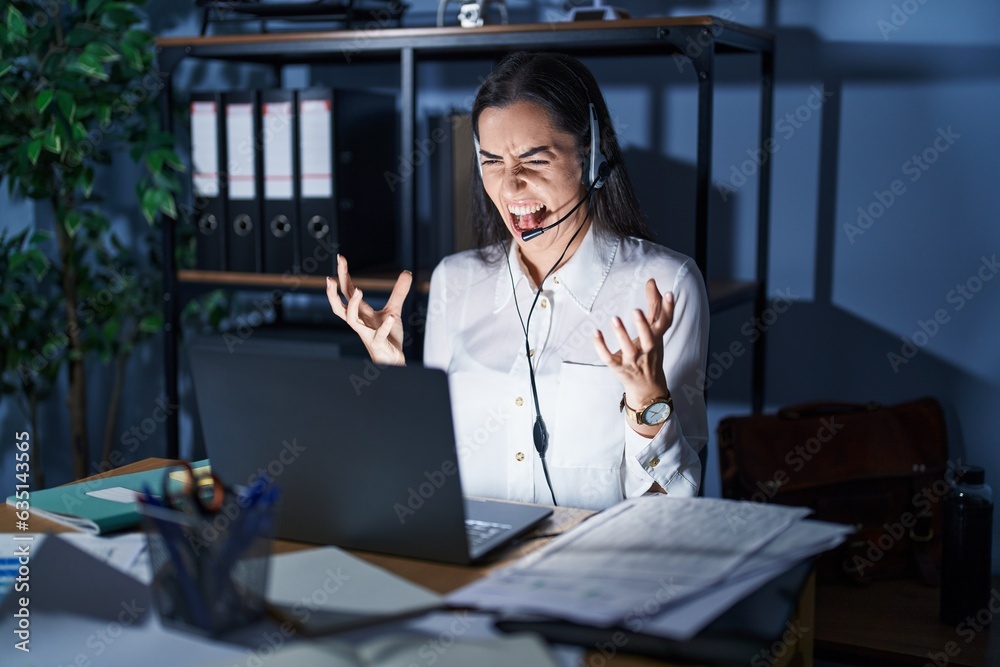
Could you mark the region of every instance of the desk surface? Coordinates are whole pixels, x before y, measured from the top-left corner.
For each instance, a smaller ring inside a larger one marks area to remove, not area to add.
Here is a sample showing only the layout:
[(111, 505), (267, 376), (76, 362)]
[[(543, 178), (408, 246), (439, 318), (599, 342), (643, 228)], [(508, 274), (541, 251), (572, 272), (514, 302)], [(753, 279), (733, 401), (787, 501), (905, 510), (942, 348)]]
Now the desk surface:
[[(530, 539), (531, 535), (554, 535), (570, 529), (592, 514), (589, 510), (557, 507), (548, 519), (515, 545), (501, 551), (496, 560), (477, 566), (459, 566), (352, 550), (353, 555), (439, 593), (448, 593), (482, 577), (491, 570), (540, 547), (545, 543), (546, 539)], [(609, 660), (595, 652), (590, 652), (585, 664), (593, 664), (589, 657), (599, 657), (602, 663), (620, 667), (670, 667), (672, 663), (637, 656), (618, 654)], [(773, 667), (812, 665), (812, 633), (797, 643), (795, 652), (785, 652), (783, 660), (773, 663)], [(164, 467), (173, 462), (167, 459), (149, 458), (94, 477), (146, 471)], [(798, 620), (802, 626), (812, 628), (813, 586), (811, 580), (802, 595)], [(32, 532), (64, 532), (72, 529), (34, 515), (31, 519)], [(0, 507), (0, 533), (13, 530), (15, 519), (13, 508), (3, 503)], [(273, 544), (276, 553), (312, 548), (309, 544), (277, 540)]]

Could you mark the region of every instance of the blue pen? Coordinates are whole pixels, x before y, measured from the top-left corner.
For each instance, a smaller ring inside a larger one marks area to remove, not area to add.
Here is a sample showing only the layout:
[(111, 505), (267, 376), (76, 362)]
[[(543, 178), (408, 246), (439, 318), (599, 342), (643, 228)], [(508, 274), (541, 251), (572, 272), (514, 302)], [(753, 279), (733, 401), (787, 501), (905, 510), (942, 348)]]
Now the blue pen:
[(175, 579), (189, 611), (198, 627), (210, 629), (209, 621), (197, 585), (187, 567), (181, 549), (185, 539), (182, 531), (176, 522), (179, 513), (167, 510), (150, 492), (148, 486), (144, 486), (143, 494), (140, 498), (144, 512), (156, 528), (174, 566)]

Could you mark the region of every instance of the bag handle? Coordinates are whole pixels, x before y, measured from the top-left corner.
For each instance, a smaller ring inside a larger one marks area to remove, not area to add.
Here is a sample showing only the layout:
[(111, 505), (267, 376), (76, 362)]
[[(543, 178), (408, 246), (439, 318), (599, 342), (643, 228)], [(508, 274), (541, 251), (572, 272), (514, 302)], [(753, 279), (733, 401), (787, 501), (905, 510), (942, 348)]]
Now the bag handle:
[(883, 406), (878, 402), (860, 403), (841, 402), (831, 401), (816, 401), (784, 406), (778, 410), (777, 416), (784, 419), (795, 420), (805, 417), (811, 417), (825, 415), (832, 413), (848, 414), (877, 410)]

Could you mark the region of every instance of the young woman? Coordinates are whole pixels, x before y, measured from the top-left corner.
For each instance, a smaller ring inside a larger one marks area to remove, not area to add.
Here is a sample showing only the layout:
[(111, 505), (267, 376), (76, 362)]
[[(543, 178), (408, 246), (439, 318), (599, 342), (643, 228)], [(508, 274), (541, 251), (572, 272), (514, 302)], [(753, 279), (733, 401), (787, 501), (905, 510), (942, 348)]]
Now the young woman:
[[(561, 54), (517, 52), (501, 61), (478, 90), (472, 113), (481, 182), (472, 207), (480, 248), (446, 257), (432, 274), (423, 363), (448, 372), (465, 494), (600, 509), (644, 492), (695, 495), (701, 478), (700, 453), (707, 440), (707, 416), (696, 373), (705, 369), (708, 332), (708, 306), (701, 274), (691, 259), (650, 241), (603, 98), (591, 73), (577, 60)], [(404, 364), (400, 308), (413, 278), (402, 273), (384, 309), (373, 311), (350, 280), (346, 259), (339, 257), (337, 280), (327, 279), (331, 309), (358, 333), (376, 363)]]

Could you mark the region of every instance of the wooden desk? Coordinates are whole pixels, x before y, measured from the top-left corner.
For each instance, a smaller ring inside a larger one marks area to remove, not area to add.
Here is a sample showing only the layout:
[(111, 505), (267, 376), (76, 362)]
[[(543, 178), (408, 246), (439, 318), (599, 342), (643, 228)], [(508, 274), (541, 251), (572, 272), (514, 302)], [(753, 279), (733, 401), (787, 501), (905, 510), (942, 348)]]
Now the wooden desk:
[[(820, 657), (864, 665), (943, 665), (963, 667), (979, 667), (1000, 665), (1000, 619), (978, 632), (970, 626), (951, 626), (938, 622), (939, 589), (914, 581), (881, 581), (864, 587), (845, 585), (821, 585), (816, 588), (816, 624), (815, 647)], [(993, 590), (1000, 591), (1000, 578), (995, 578)]]
[[(354, 555), (418, 584), (442, 594), (448, 593), (480, 578), (491, 570), (540, 547), (545, 543), (546, 539), (526, 539), (500, 552), (495, 560), (480, 566), (460, 566), (366, 552), (354, 551)], [(804, 636), (796, 638), (794, 642), (782, 647), (780, 658), (768, 663), (769, 667), (811, 667), (813, 660), (813, 637), (814, 577), (810, 579), (799, 601), (799, 609), (791, 624), (807, 630)], [(593, 513), (587, 510), (557, 507), (551, 516), (531, 533), (541, 535), (558, 534), (573, 527)], [(609, 659), (592, 649), (584, 661), (584, 665), (612, 665), (616, 667), (681, 667), (671, 663), (639, 656), (618, 654)], [(149, 458), (92, 478), (154, 470), (172, 464), (170, 459)], [(33, 515), (30, 520), (30, 532), (64, 532), (72, 529)], [(0, 508), (0, 532), (13, 532), (15, 524), (14, 509), (4, 503)], [(310, 548), (314, 545), (275, 539), (273, 551), (280, 553)], [(774, 646), (780, 646), (780, 638), (776, 638)]]

